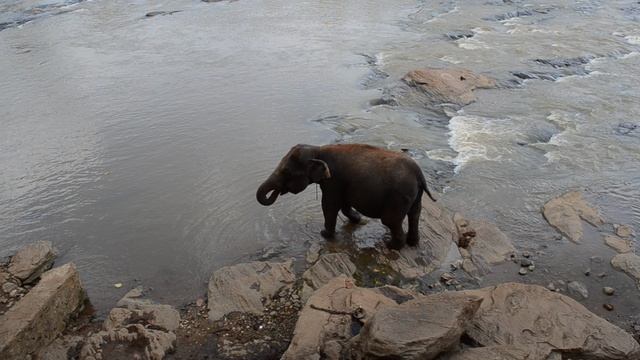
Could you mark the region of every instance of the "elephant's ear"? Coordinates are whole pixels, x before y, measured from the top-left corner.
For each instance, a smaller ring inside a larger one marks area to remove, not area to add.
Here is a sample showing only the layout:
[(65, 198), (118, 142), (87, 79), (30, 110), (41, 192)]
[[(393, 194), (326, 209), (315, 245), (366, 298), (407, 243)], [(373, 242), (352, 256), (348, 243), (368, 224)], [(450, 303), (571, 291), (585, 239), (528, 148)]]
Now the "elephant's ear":
[(324, 179), (327, 179), (331, 177), (331, 174), (327, 165), (324, 161), (317, 159), (311, 159), (308, 163), (308, 173), (310, 178), (312, 182), (318, 182)]

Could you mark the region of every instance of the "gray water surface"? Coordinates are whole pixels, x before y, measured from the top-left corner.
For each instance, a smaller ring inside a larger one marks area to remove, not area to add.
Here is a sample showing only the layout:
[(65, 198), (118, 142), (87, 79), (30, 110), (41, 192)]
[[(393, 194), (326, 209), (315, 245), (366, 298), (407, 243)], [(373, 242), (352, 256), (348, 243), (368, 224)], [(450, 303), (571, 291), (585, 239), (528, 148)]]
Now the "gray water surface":
[[(519, 249), (546, 249), (545, 265), (552, 276), (579, 276), (590, 256), (599, 255), (608, 260), (614, 253), (600, 242), (598, 230), (582, 246), (554, 239), (555, 233), (540, 215), (540, 206), (552, 197), (569, 190), (582, 190), (610, 222), (627, 223), (640, 230), (640, 5), (635, 1), (491, 1), (279, 1), (246, 0), (219, 2), (93, 1), (2, 1), (0, 9), (0, 255), (8, 255), (27, 242), (50, 239), (60, 251), (59, 263), (75, 261), (94, 304), (104, 311), (130, 287), (139, 284), (153, 287), (156, 300), (178, 304), (202, 294), (210, 272), (222, 266), (254, 258), (271, 247), (281, 258), (301, 255), (310, 242), (317, 241), (323, 220), (313, 187), (298, 196), (284, 195), (273, 207), (265, 208), (255, 202), (255, 190), (291, 146), (298, 143), (365, 142), (394, 149), (409, 148), (445, 204), (470, 216), (495, 221), (514, 241)], [(498, 79), (499, 89), (477, 91), (478, 101), (457, 112), (429, 108), (400, 93), (398, 106), (380, 105), (379, 99), (396, 91), (400, 79), (408, 70), (424, 67), (465, 67)], [(636, 297), (632, 280), (613, 272), (611, 279)], [(172, 15), (144, 16), (150, 11), (178, 11)], [(112, 287), (117, 281), (125, 284), (123, 290)]]

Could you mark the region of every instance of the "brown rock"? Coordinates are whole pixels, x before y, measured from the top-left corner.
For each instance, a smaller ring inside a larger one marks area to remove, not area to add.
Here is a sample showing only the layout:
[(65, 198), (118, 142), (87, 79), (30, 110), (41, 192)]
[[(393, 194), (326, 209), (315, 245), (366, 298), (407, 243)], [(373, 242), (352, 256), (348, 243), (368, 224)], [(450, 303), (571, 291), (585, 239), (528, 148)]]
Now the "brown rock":
[(624, 238), (628, 238), (634, 235), (634, 231), (633, 230), (630, 226), (626, 225), (619, 225), (615, 224), (614, 227), (617, 235)]
[(604, 238), (606, 244), (615, 250), (619, 253), (627, 253), (632, 252), (631, 243), (630, 241), (611, 235), (605, 235)]
[(543, 210), (543, 215), (549, 223), (574, 242), (579, 243), (583, 235), (583, 226), (581, 220), (582, 219), (595, 226), (603, 225), (604, 221), (597, 209), (590, 206), (583, 198), (581, 192), (573, 191), (551, 200), (544, 205)]
[(80, 309), (85, 297), (75, 266), (70, 263), (44, 273), (39, 283), (12, 308), (3, 315), (0, 322), (0, 359), (23, 359), (54, 340), (64, 329), (69, 318)]
[(296, 279), (292, 267), (292, 260), (283, 263), (261, 262), (245, 263), (222, 268), (214, 272), (209, 280), (208, 293), (209, 320), (213, 321), (218, 320), (228, 313), (233, 311), (248, 312), (261, 315), (264, 310), (263, 298), (268, 300), (283, 288), (291, 288)]
[(13, 256), (9, 265), (8, 270), (12, 275), (19, 279), (25, 284), (29, 284), (39, 278), (41, 274), (52, 266), (56, 256), (56, 254), (50, 241), (40, 241), (34, 244), (28, 245), (21, 249)]
[(352, 341), (359, 359), (432, 359), (459, 343), (460, 336), (464, 333), (466, 325), (480, 306), (483, 297), (457, 292), (446, 292), (410, 301), (400, 305), (381, 307), (365, 325), (359, 335)]
[(640, 289), (640, 256), (632, 253), (617, 254), (611, 261), (611, 265), (616, 269), (624, 272), (635, 280), (639, 289)]
[(530, 355), (528, 350), (514, 346), (504, 345), (506, 346), (493, 346), (477, 348), (469, 348), (457, 353), (453, 354), (446, 358), (448, 360), (522, 360), (534, 360), (534, 357)]
[(461, 106), (469, 104), (475, 101), (476, 97), (472, 90), (479, 88), (492, 88), (496, 86), (495, 80), (485, 76), (476, 74), (469, 70), (465, 69), (442, 69), (426, 68), (428, 69), (415, 70), (411, 71), (404, 76), (403, 80), (410, 85), (418, 88), (435, 101), (441, 103), (452, 103)]
[(640, 346), (632, 337), (623, 330), (590, 312), (583, 306), (569, 297), (549, 291), (541, 286), (507, 283), (492, 287), (464, 292), (470, 294), (483, 296), (485, 300), (469, 325), (467, 334), (481, 346), (512, 345), (528, 350), (533, 359), (545, 359), (552, 351), (564, 353), (573, 358), (606, 359), (636, 359), (640, 357)]

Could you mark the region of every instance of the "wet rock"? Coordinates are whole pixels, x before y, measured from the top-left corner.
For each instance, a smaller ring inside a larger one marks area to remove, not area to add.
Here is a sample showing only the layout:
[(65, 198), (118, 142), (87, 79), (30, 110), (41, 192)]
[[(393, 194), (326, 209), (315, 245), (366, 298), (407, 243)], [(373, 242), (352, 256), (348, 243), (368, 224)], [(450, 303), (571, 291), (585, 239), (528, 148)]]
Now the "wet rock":
[(526, 267), (530, 266), (534, 264), (530, 259), (525, 258), (520, 260), (520, 264), (522, 267)]
[(608, 304), (603, 304), (603, 306), (606, 310), (611, 311), (615, 310), (614, 309), (614, 306), (611, 304), (610, 304), (606, 303)]
[(343, 253), (322, 254), (319, 258), (318, 261), (303, 274), (303, 280), (313, 288), (317, 289), (325, 285), (328, 281), (337, 276), (342, 274), (350, 277), (356, 271), (356, 267), (350, 259), (348, 255)]
[(440, 69), (429, 68), (425, 69), (409, 71), (402, 79), (408, 84), (419, 89), (433, 101), (439, 103), (451, 103), (462, 107), (475, 101), (476, 97), (472, 90), (479, 88), (492, 88), (496, 86), (495, 80), (485, 76), (476, 74), (469, 70), (465, 69)]
[(511, 12), (509, 12), (493, 16), (493, 17), (484, 18), (485, 20), (496, 21), (502, 21), (514, 18), (521, 17), (528, 17), (536, 15), (544, 14), (548, 14), (552, 9), (543, 7), (541, 8), (525, 9), (521, 9)]
[(567, 284), (568, 291), (571, 296), (575, 298), (582, 299), (586, 299), (590, 296), (586, 287), (583, 283), (576, 281), (572, 281)]
[(617, 254), (611, 261), (611, 265), (616, 269), (625, 272), (629, 276), (636, 280), (638, 288), (640, 289), (640, 257), (632, 253)]
[(626, 122), (625, 122), (618, 124), (618, 125), (615, 130), (616, 133), (620, 135), (629, 135), (631, 134), (639, 128), (639, 125), (632, 123)]
[(616, 234), (620, 237), (624, 238), (628, 238), (634, 235), (634, 231), (633, 230), (630, 226), (626, 225), (621, 225), (615, 224), (614, 227)]
[(0, 322), (0, 359), (24, 359), (28, 355), (48, 344), (60, 334), (64, 329), (68, 320), (80, 309), (85, 298), (85, 294), (75, 267), (72, 263), (45, 272), (37, 285), (5, 314)]
[(612, 248), (619, 253), (627, 253), (632, 252), (631, 243), (630, 241), (611, 235), (604, 235), (605, 244)]
[(520, 268), (519, 272), (517, 272), (521, 275), (527, 275), (528, 273), (528, 269), (526, 268)]
[(611, 287), (603, 287), (603, 293), (609, 296), (610, 296), (614, 295), (615, 291), (615, 289)]
[(163, 16), (170, 15), (180, 12), (182, 11), (180, 10), (175, 10), (173, 11), (154, 11), (146, 13), (145, 17), (153, 17), (161, 15)]
[(465, 291), (465, 293), (481, 296), (485, 299), (469, 325), (467, 335), (481, 346), (492, 346), (510, 344), (526, 349), (533, 359), (544, 359), (552, 352), (565, 353), (572, 358), (609, 359), (632, 359), (640, 357), (640, 346), (630, 334), (592, 313), (573, 299), (557, 293), (551, 292), (541, 286), (513, 283), (508, 283), (478, 290)]
[(515, 360), (533, 360), (529, 355), (528, 350), (511, 345), (504, 345), (500, 346), (494, 346), (475, 348), (469, 348), (457, 353), (452, 354), (447, 360)]
[(165, 332), (146, 328), (142, 325), (138, 324), (132, 324), (124, 327), (109, 331), (101, 331), (88, 337), (80, 352), (80, 359), (99, 359), (122, 358), (139, 359), (160, 360), (164, 358), (166, 354), (175, 349), (176, 335), (170, 332)]
[(210, 279), (208, 287), (208, 297), (209, 319), (213, 321), (218, 320), (228, 313), (233, 311), (248, 312), (256, 314), (262, 314), (264, 310), (263, 298), (267, 301), (283, 288), (290, 288), (295, 281), (295, 275), (292, 268), (292, 260), (283, 263), (263, 262), (255, 262), (240, 264), (222, 268), (214, 272)]
[(42, 273), (51, 268), (55, 259), (56, 255), (51, 242), (47, 241), (40, 241), (34, 244), (28, 245), (18, 251), (12, 258), (8, 268), (9, 273), (19, 279), (25, 284), (31, 283), (40, 277)]
[(543, 215), (547, 221), (564, 235), (574, 242), (579, 243), (583, 235), (583, 226), (581, 220), (582, 219), (595, 226), (603, 225), (604, 221), (597, 209), (590, 206), (583, 198), (581, 192), (572, 191), (551, 200), (544, 205), (543, 210)]
[(322, 246), (320, 244), (316, 243), (312, 243), (306, 253), (305, 256), (307, 263), (312, 264), (316, 262), (319, 258), (322, 250)]
[(465, 326), (480, 306), (481, 297), (466, 294), (459, 292), (448, 292), (428, 296), (399, 305), (381, 307), (364, 326), (360, 334), (352, 340), (352, 347), (361, 359), (386, 358), (413, 359), (433, 359), (459, 342), (461, 336), (465, 330)]
[(464, 30), (460, 31), (452, 31), (445, 34), (446, 37), (451, 40), (457, 40), (465, 38), (470, 38), (474, 36), (475, 34), (473, 31), (469, 30)]
[(596, 57), (588, 54), (588, 56), (577, 57), (573, 58), (567, 58), (545, 59), (534, 59), (537, 63), (550, 66), (554, 68), (561, 68), (574, 67), (588, 64), (592, 60)]
[[(327, 284), (316, 291), (309, 299), (301, 312), (289, 347), (282, 357), (282, 360), (305, 359), (317, 359), (326, 358), (327, 354), (333, 354), (340, 352), (346, 341), (352, 337), (352, 325), (366, 323), (379, 307), (386, 305), (396, 305), (395, 301), (379, 292), (370, 289), (355, 287), (353, 279), (341, 275), (330, 280)], [(354, 320), (353, 313), (357, 310), (361, 315), (359, 319)]]

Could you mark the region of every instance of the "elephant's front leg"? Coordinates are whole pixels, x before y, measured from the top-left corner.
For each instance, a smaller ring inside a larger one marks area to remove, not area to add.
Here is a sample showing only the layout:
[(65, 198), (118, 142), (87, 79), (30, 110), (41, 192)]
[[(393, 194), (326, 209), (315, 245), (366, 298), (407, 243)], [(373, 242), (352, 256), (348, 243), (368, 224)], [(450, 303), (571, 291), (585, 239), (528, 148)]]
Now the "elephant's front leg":
[(321, 235), (325, 238), (333, 238), (335, 234), (335, 230), (337, 218), (338, 213), (340, 209), (340, 202), (332, 196), (327, 194), (323, 191), (322, 202), (322, 208), (325, 221), (324, 224), (324, 230), (321, 231)]

